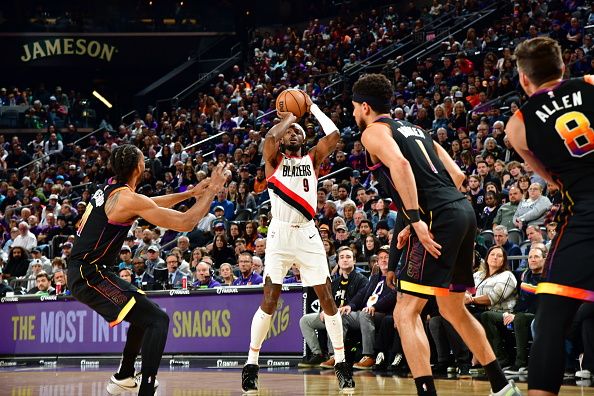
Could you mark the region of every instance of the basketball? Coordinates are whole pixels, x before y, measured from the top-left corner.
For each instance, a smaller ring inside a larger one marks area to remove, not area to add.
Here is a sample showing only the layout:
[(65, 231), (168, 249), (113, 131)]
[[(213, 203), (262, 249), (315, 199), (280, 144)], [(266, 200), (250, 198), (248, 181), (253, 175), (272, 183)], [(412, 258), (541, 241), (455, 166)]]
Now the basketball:
[(282, 112), (290, 112), (294, 114), (298, 118), (302, 117), (307, 111), (307, 105), (305, 95), (301, 91), (294, 89), (286, 89), (280, 93), (276, 100), (276, 107), (277, 111)]

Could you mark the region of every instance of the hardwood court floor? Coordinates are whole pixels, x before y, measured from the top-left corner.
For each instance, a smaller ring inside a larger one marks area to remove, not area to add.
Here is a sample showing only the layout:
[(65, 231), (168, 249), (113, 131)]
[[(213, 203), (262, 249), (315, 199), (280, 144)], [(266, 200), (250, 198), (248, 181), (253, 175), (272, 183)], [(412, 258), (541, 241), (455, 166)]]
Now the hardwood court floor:
[[(0, 370), (0, 396), (106, 396), (105, 385), (113, 371), (108, 369), (90, 371), (72, 367), (50, 369), (36, 368), (16, 368)], [(236, 369), (213, 370), (203, 369), (176, 369), (172, 371), (162, 368), (158, 377), (160, 384), (157, 394), (161, 396), (222, 396), (243, 395), (240, 389), (240, 371)], [(267, 396), (316, 395), (339, 395), (335, 377), (330, 370), (316, 374), (307, 374), (293, 370), (276, 370), (271, 372), (264, 370), (260, 373), (260, 395)], [(369, 373), (359, 373), (355, 376), (357, 387), (353, 395), (416, 395), (413, 379), (376, 375)], [(476, 380), (436, 380), (439, 395), (487, 396), (490, 389), (488, 382)], [(561, 391), (561, 395), (594, 395), (594, 388), (590, 387), (564, 386)], [(526, 384), (519, 385), (526, 395)]]

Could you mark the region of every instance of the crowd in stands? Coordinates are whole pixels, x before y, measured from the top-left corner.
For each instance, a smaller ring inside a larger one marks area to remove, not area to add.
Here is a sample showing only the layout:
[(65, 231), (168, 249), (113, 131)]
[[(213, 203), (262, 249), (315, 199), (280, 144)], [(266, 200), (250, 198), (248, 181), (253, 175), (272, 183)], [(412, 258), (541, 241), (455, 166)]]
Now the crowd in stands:
[[(61, 86), (56, 86), (50, 91), (43, 82), (33, 89), (28, 87), (23, 89), (16, 86), (0, 88), (0, 105), (3, 109), (0, 115), (0, 122), (3, 127), (36, 129), (49, 131), (50, 127), (60, 130), (68, 127), (68, 132), (71, 137), (76, 128), (87, 127), (94, 122), (96, 114), (89, 101), (81, 93), (74, 90), (64, 91)], [(36, 140), (43, 141), (45, 136), (43, 134)], [(44, 153), (48, 152), (49, 148), (44, 146)], [(9, 120), (9, 114), (15, 116)], [(62, 136), (59, 141), (62, 142)]]
[[(383, 283), (396, 214), (393, 204), (368, 171), (359, 132), (350, 113), (350, 99), (329, 88), (332, 76), (410, 34), (443, 13), (466, 14), (481, 7), (480, 1), (437, 1), (420, 11), (413, 2), (402, 12), (390, 7), (324, 21), (312, 20), (303, 31), (288, 27), (284, 31), (254, 33), (249, 63), (219, 75), (191, 106), (138, 117), (132, 125), (105, 126), (104, 131), (73, 146), (50, 126), (31, 143), (0, 133), (0, 171), (5, 176), (0, 184), (0, 239), (3, 279), (20, 279), (28, 292), (48, 291), (59, 282), (64, 293), (64, 270), (72, 244), (74, 229), (96, 187), (111, 175), (106, 163), (111, 148), (122, 143), (136, 144), (146, 156), (146, 168), (139, 191), (150, 196), (183, 191), (205, 178), (216, 163), (224, 161), (232, 165), (228, 183), (211, 204), (211, 211), (192, 232), (183, 234), (156, 228), (140, 219), (134, 225), (115, 266), (120, 275), (146, 289), (187, 286), (201, 288), (230, 285), (254, 285), (262, 283), (269, 205), (262, 159), (263, 137), (276, 120), (274, 98), (287, 86), (305, 90), (339, 127), (341, 138), (334, 153), (321, 165), (316, 218), (333, 276), (338, 306), (352, 320), (345, 320), (345, 329), (363, 332), (361, 359), (353, 367), (363, 369), (390, 365), (405, 371), (406, 365), (391, 314), (397, 297)], [(512, 53), (517, 42), (544, 34), (555, 38), (562, 44), (567, 78), (593, 73), (592, 38), (585, 27), (594, 21), (594, 6), (580, 1), (519, 1), (504, 16), (482, 29), (469, 28), (464, 40), (448, 39), (440, 53), (420, 60), (409, 74), (397, 67), (389, 71), (395, 87), (391, 117), (410, 121), (427, 129), (438, 144), (445, 148), (468, 176), (463, 191), (474, 207), (478, 224), (475, 267), (476, 294), (466, 294), (465, 304), (480, 319), (507, 375), (526, 374), (531, 323), (538, 300), (530, 293), (541, 279), (543, 264), (556, 231), (555, 214), (562, 209), (561, 193), (535, 173), (512, 148), (503, 131), (508, 118), (522, 105), (523, 98)], [(427, 325), (436, 346), (434, 370), (445, 373), (456, 369), (461, 376), (476, 372), (471, 354), (447, 321), (440, 317), (436, 305), (429, 303)], [(587, 350), (580, 371), (575, 358), (582, 344), (581, 329), (593, 328), (587, 305), (571, 337), (574, 352), (565, 371), (581, 373), (590, 380), (594, 357)], [(320, 325), (318, 316), (305, 316), (300, 325), (312, 353), (303, 365), (334, 366), (313, 334)], [(312, 147), (323, 134), (312, 118), (302, 119), (306, 134), (305, 147)], [(21, 164), (49, 153), (50, 157), (16, 171)], [(288, 283), (300, 282), (298, 267), (285, 278)], [(221, 138), (186, 148), (222, 131)], [(175, 209), (186, 211), (189, 202), (181, 202)]]

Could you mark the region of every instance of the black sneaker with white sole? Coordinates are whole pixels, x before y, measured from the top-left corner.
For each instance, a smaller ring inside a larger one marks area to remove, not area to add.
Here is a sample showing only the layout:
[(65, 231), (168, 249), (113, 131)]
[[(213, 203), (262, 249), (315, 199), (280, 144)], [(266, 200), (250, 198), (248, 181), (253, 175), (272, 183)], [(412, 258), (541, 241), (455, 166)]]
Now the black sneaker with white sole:
[(259, 366), (252, 364), (246, 364), (242, 370), (242, 390), (246, 393), (258, 393), (258, 376)]
[(352, 376), (352, 371), (350, 366), (346, 362), (343, 362), (335, 364), (334, 368), (336, 376), (338, 380), (339, 386), (340, 391), (354, 391), (355, 387), (355, 383)]

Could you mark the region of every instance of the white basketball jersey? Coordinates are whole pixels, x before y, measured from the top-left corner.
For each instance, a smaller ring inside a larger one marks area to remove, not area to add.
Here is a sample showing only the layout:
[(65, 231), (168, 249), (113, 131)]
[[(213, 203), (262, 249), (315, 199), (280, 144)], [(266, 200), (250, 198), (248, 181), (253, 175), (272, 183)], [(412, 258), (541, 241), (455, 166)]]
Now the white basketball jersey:
[(282, 160), (272, 175), (267, 178), (269, 192), (271, 203), (271, 211), (273, 218), (289, 223), (303, 223), (312, 220), (316, 214), (317, 198), (317, 177), (311, 155), (306, 155), (302, 157), (288, 157), (283, 155)]

